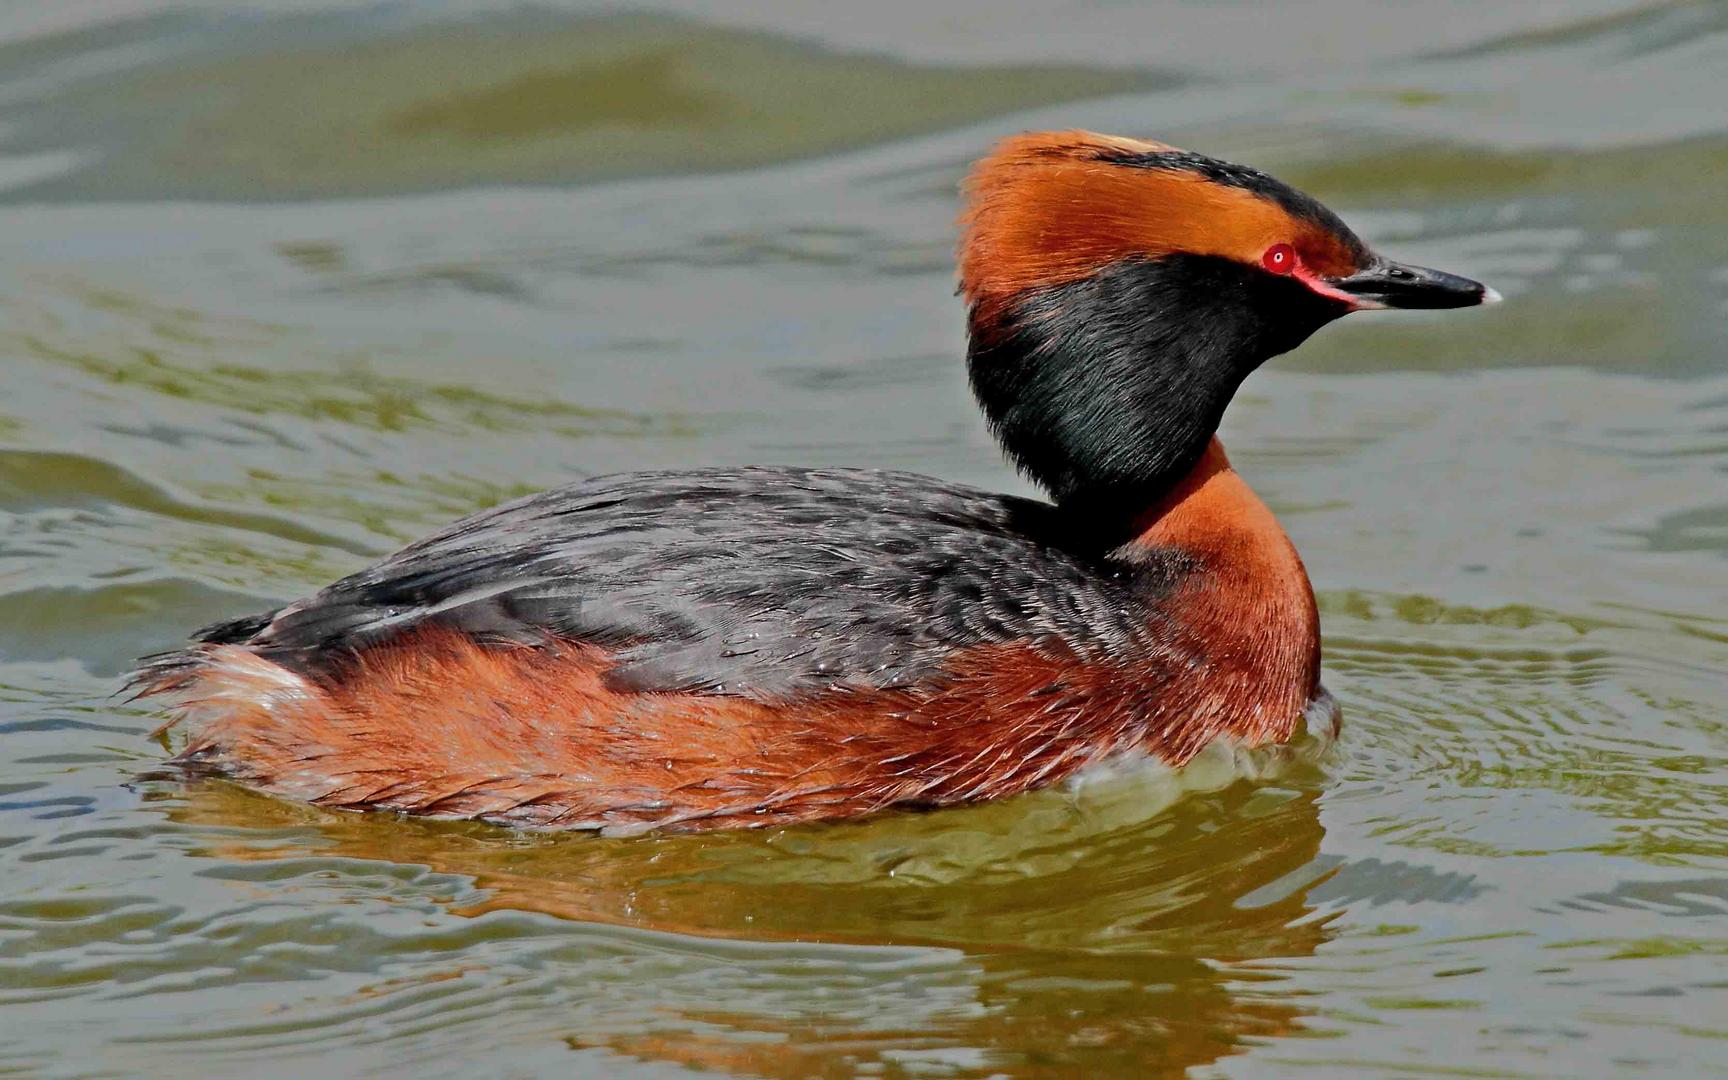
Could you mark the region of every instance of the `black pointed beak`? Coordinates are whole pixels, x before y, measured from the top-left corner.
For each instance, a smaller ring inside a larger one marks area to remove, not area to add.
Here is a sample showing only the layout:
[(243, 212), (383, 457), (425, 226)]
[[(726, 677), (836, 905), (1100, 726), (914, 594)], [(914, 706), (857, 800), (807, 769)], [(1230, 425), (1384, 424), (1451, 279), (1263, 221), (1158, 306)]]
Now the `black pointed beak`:
[(1436, 309), (1461, 308), (1500, 301), (1501, 297), (1496, 291), (1476, 281), (1441, 271), (1377, 259), (1373, 264), (1349, 276), (1326, 279), (1332, 289), (1347, 295), (1361, 308)]

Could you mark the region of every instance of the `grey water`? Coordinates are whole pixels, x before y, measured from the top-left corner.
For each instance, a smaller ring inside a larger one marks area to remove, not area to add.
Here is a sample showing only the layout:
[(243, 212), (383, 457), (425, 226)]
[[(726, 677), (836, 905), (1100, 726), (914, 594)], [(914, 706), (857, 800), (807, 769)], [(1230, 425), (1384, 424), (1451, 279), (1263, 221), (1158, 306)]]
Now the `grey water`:
[[(1728, 1075), (1728, 14), (1722, 3), (1147, 4), (779, 5), (114, 0), (0, 6), (0, 1073), (34, 1076), (747, 1076), (1686, 1077)], [(221, 785), (153, 779), (157, 715), (112, 697), (124, 666), (203, 622), (297, 596), (458, 515), (586, 472), (747, 462), (880, 465), (1020, 491), (967, 398), (951, 263), (957, 180), (995, 137), (1041, 127), (1082, 127), (1158, 139), (1264, 168), (1324, 199), (1382, 251), (1491, 282), (1507, 302), (1478, 312), (1355, 315), (1249, 379), (1222, 432), (1238, 468), (1277, 511), (1307, 562), (1323, 608), (1326, 681), (1345, 706), (1344, 735), (1325, 759), (1266, 778), (1197, 784), (1129, 812), (1030, 798), (970, 811), (774, 833), (613, 841), (320, 812)]]

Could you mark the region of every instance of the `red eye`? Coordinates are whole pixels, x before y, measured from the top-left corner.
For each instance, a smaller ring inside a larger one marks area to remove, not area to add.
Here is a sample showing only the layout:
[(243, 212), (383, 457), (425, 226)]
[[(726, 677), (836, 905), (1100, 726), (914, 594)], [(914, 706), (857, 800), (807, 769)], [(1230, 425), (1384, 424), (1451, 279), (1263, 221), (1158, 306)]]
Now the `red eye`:
[(1290, 274), (1295, 268), (1297, 260), (1295, 251), (1290, 244), (1280, 243), (1268, 248), (1262, 258), (1262, 266), (1270, 272), (1282, 275)]

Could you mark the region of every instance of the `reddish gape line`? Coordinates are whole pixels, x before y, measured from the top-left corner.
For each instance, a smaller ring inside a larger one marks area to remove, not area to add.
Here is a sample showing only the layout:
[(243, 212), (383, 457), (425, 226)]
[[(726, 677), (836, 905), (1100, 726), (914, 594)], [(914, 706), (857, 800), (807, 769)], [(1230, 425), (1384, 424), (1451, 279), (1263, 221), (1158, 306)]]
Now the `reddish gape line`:
[(191, 734), (180, 759), (278, 794), (324, 805), (619, 832), (756, 826), (858, 816), (892, 807), (927, 809), (1013, 795), (1126, 755), (1181, 765), (1221, 736), (1251, 745), (1288, 740), (1319, 690), (1319, 623), (1303, 563), (1270, 512), (1233, 470), (1213, 434), (1225, 405), (1249, 371), (1356, 306), (1461, 306), (1487, 297), (1475, 282), (1380, 260), (1322, 205), (1261, 173), (1151, 143), (1067, 131), (1009, 139), (970, 178), (959, 271), (969, 314), (971, 386), (1012, 461), (1052, 494), (1051, 503), (993, 494), (910, 474), (836, 469), (718, 469), (595, 477), (476, 515), (283, 609), (207, 627), (190, 648), (147, 659), (132, 680), (141, 693), (171, 695)]

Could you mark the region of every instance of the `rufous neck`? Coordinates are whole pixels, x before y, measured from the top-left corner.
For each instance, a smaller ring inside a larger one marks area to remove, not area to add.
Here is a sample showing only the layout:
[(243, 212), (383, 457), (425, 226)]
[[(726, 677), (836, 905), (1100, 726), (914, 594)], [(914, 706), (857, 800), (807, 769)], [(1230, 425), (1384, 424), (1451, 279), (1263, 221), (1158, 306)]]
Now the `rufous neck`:
[(1218, 439), (1212, 439), (1194, 468), (1156, 505), (1139, 519), (1137, 536), (1117, 552), (1132, 562), (1136, 549), (1177, 550), (1192, 563), (1168, 609), (1207, 661), (1205, 680), (1229, 707), (1228, 734), (1251, 743), (1288, 738), (1298, 715), (1319, 689), (1320, 636), (1317, 606), (1303, 563), (1275, 516), (1231, 466)]

